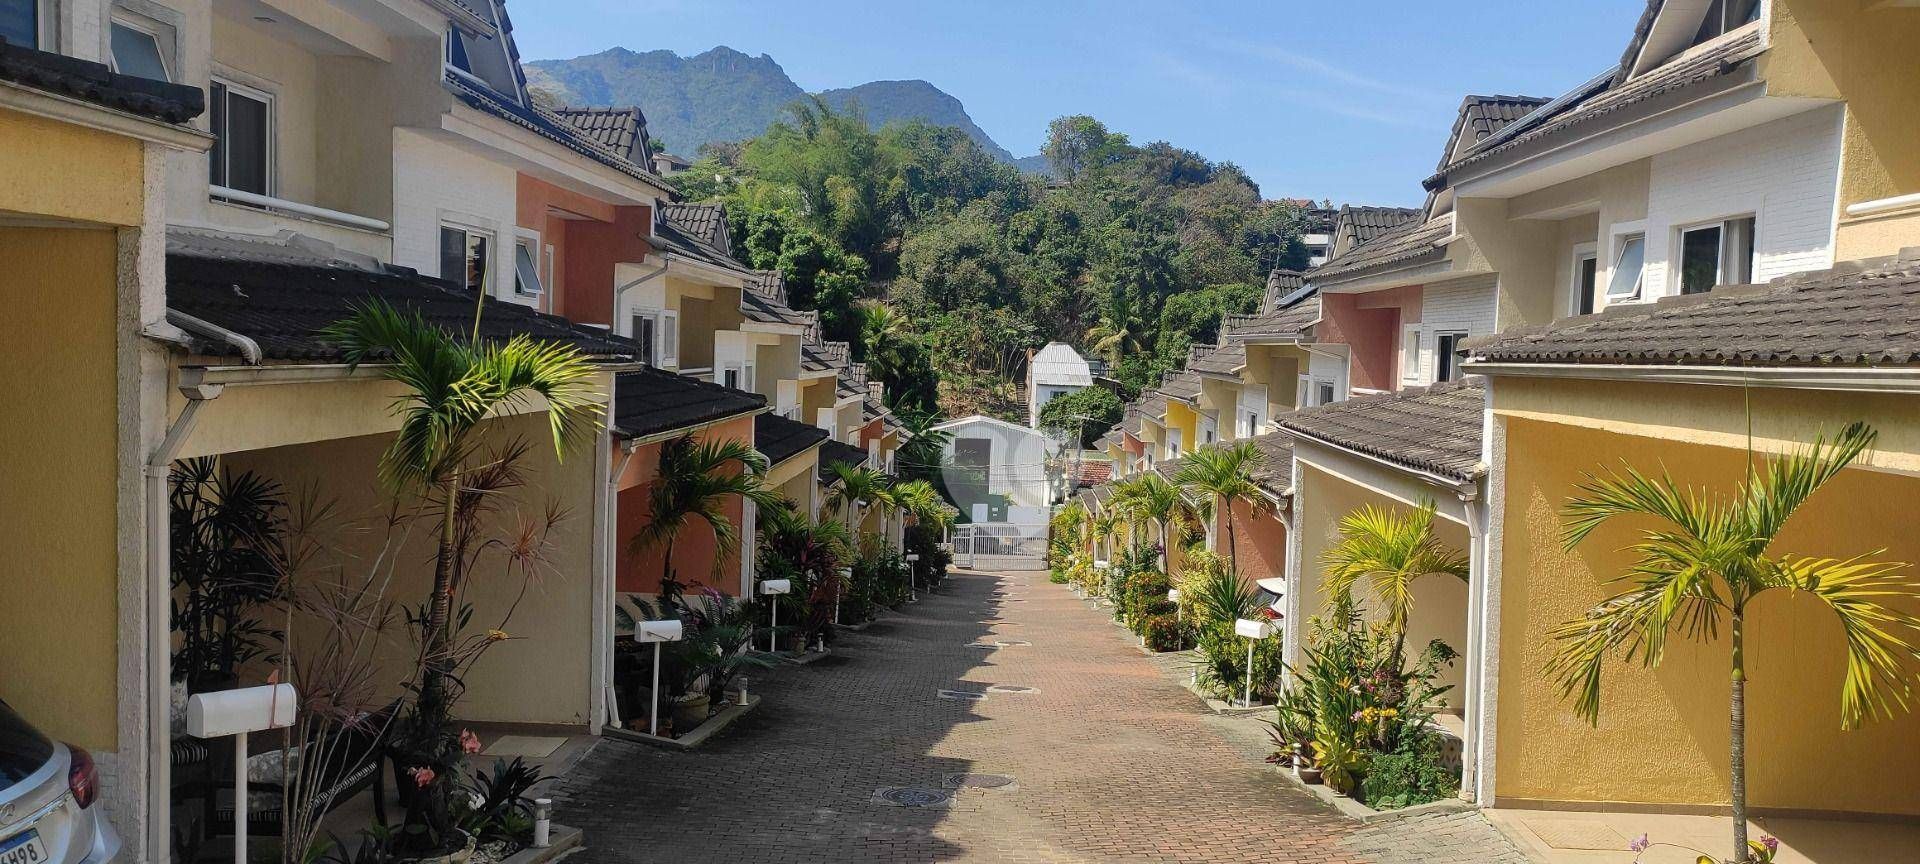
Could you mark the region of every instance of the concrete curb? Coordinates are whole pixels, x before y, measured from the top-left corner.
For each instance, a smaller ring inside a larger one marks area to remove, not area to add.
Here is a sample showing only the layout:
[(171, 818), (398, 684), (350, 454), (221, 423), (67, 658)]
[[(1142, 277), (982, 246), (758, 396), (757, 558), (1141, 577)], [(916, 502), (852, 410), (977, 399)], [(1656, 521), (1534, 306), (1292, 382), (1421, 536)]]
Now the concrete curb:
[(1473, 804), (1457, 797), (1449, 797), (1409, 807), (1387, 810), (1376, 810), (1351, 797), (1337, 793), (1323, 784), (1310, 784), (1301, 779), (1289, 768), (1274, 766), (1273, 770), (1295, 785), (1309, 792), (1332, 806), (1343, 815), (1365, 824), (1379, 824), (1429, 815), (1471, 812), (1477, 809)]
[(499, 864), (546, 864), (583, 845), (584, 835), (583, 830), (555, 824), (550, 826), (549, 846), (543, 847), (527, 847), (502, 860)]
[(751, 712), (761, 704), (761, 697), (749, 695), (747, 704), (743, 706), (736, 701), (729, 701), (727, 705), (688, 735), (680, 738), (669, 738), (651, 735), (637, 730), (611, 727), (603, 729), (603, 736), (675, 750), (687, 751), (697, 748), (742, 717)]

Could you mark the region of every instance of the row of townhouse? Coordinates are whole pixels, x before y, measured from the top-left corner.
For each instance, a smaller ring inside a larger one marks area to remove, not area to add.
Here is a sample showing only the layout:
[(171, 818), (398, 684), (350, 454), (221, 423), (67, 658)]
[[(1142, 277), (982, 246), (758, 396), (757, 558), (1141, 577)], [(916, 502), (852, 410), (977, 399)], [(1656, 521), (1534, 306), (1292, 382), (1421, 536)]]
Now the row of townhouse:
[[(1234, 508), (1245, 577), (1286, 583), (1286, 657), (1301, 660), (1301, 624), (1325, 602), (1320, 565), (1343, 516), (1366, 504), (1436, 507), (1438, 538), (1471, 558), (1471, 580), (1418, 582), (1410, 640), (1443, 639), (1461, 651), (1444, 722), (1464, 745), (1462, 796), (1483, 806), (1717, 812), (1727, 805), (1727, 641), (1703, 652), (1670, 650), (1659, 668), (1612, 664), (1598, 725), (1577, 718), (1544, 669), (1554, 649), (1552, 630), (1615, 593), (1637, 534), (1612, 526), (1571, 551), (1563, 546), (1560, 508), (1587, 474), (1626, 465), (1705, 489), (1730, 490), (1749, 455), (1793, 452), (1857, 419), (1880, 431), (1877, 446), (1795, 516), (1781, 552), (1920, 562), (1909, 511), (1920, 498), (1920, 388), (1920, 136), (1920, 74), (1898, 60), (1920, 42), (1920, 9), (1847, 0), (1650, 0), (1619, 63), (1559, 97), (1466, 97), (1419, 209), (1341, 208), (1330, 259), (1304, 273), (1275, 272), (1260, 312), (1226, 322), (1218, 346), (1196, 346), (1185, 368), (1144, 393), (1102, 442), (1121, 477), (1166, 467), (1197, 445), (1251, 438), (1270, 459), (1259, 481), (1274, 506), (1261, 514)], [(1905, 819), (1920, 815), (1919, 717), (1904, 713), (1844, 734), (1838, 684), (1849, 659), (1838, 626), (1814, 598), (1769, 597), (1758, 613), (1769, 636), (1746, 645), (1756, 687), (1749, 690), (1750, 800), (1758, 813)], [(1100, 509), (1111, 492), (1096, 488), (1083, 499)]]
[[(684, 435), (749, 442), (769, 458), (769, 482), (807, 512), (816, 514), (834, 462), (888, 468), (903, 431), (844, 344), (822, 342), (815, 317), (789, 308), (779, 274), (755, 271), (733, 258), (720, 209), (684, 203), (655, 171), (640, 109), (545, 109), (530, 98), (501, 0), (0, 0), (0, 262), (14, 306), (2, 354), (23, 390), (0, 419), (10, 446), (0, 458), (0, 609), (0, 697), (52, 735), (92, 751), (129, 861), (169, 858), (173, 695), (168, 475), (178, 461), (202, 456), (333, 502), (341, 513), (376, 513), (384, 507), (375, 468), (400, 422), (392, 409), (401, 391), (372, 364), (356, 366), (316, 332), (377, 298), (447, 329), (495, 341), (523, 335), (576, 348), (593, 360), (606, 423), (590, 453), (529, 448), (527, 485), (566, 517), (549, 540), (550, 573), (514, 617), (517, 641), (471, 675), (461, 709), (468, 719), (595, 731), (611, 720), (615, 592), (654, 592), (661, 580), (660, 552), (634, 557), (629, 540), (644, 520), (662, 442)], [(488, 443), (550, 438), (545, 403), (520, 405), (486, 421)], [(714, 571), (714, 538), (699, 533), (673, 550), (680, 574)], [(349, 557), (378, 560), (378, 531), (342, 529), (329, 539)], [(728, 594), (752, 591), (751, 542), (714, 582)], [(425, 594), (432, 556), (396, 563), (397, 591)], [(378, 659), (383, 669), (411, 664), (410, 648), (395, 644)], [(901, 527), (874, 511), (865, 527), (898, 540)], [(737, 500), (729, 514), (751, 538), (755, 515)], [(474, 586), (476, 604), (502, 599)]]

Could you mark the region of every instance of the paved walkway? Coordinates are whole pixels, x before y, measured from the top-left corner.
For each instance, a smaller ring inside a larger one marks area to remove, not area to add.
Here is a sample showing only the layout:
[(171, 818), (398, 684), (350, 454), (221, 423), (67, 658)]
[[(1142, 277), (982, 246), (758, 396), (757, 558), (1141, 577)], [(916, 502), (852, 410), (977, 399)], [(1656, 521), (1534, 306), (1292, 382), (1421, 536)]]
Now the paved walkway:
[[(557, 821), (586, 829), (589, 847), (574, 862), (1279, 862), (1479, 864), (1520, 861), (1506, 841), (1474, 813), (1363, 827), (1335, 813), (1264, 765), (1264, 723), (1216, 717), (1134, 648), (1130, 636), (1043, 576), (962, 574), (932, 595), (860, 633), (845, 634), (834, 655), (814, 664), (754, 676), (753, 689), (766, 699), (759, 709), (699, 751), (683, 754), (607, 739), (561, 784)], [(882, 788), (940, 789), (958, 774), (1010, 775), (1010, 787), (959, 791), (948, 807), (920, 809), (875, 803)], [(937, 698), (940, 689), (988, 693), (981, 702)], [(1028, 692), (987, 692), (994, 685), (1034, 689)]]

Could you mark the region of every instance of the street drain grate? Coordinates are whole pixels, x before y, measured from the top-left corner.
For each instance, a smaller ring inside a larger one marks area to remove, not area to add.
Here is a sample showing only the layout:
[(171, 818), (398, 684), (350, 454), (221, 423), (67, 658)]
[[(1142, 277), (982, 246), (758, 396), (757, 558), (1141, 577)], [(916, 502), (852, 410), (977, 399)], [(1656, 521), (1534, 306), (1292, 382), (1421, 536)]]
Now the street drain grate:
[(953, 794), (950, 790), (910, 787), (882, 787), (876, 790), (872, 798), (873, 803), (899, 807), (920, 808), (948, 808), (952, 806)]
[(1033, 693), (1038, 692), (1037, 688), (1021, 685), (1007, 685), (998, 684), (991, 685), (986, 689), (991, 693)]
[(1029, 646), (1033, 644), (1031, 642), (1023, 640), (1004, 640), (993, 643), (998, 647)]
[(965, 701), (981, 701), (986, 699), (986, 694), (981, 692), (963, 691), (940, 689), (936, 691), (937, 698), (943, 699)]
[(1015, 777), (1007, 775), (976, 773), (956, 773), (945, 775), (944, 784), (949, 789), (973, 789), (1009, 791), (1016, 787)]

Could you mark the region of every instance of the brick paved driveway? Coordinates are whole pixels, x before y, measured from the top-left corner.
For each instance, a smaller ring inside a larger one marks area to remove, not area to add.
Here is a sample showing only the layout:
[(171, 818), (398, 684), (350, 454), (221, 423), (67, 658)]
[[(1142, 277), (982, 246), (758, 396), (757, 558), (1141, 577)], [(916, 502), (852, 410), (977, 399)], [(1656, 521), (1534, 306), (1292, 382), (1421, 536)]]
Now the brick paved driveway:
[[(696, 753), (676, 753), (608, 739), (565, 779), (558, 793), (558, 821), (586, 829), (589, 847), (574, 862), (1253, 862), (1513, 862), (1521, 860), (1476, 813), (1365, 827), (1339, 816), (1264, 766), (1264, 735), (1257, 720), (1216, 718), (1132, 646), (1131, 637), (1042, 575), (956, 574), (942, 590), (856, 634), (845, 634), (831, 658), (754, 676), (753, 689), (766, 699), (759, 709)], [(873, 803), (879, 787), (941, 787), (947, 775), (966, 772), (1011, 775), (1011, 789), (962, 791), (949, 809), (913, 809)], [(979, 702), (938, 699), (938, 689), (986, 692), (991, 684), (1035, 688), (1027, 693), (993, 692)], [(1031, 642), (989, 649), (968, 646), (981, 641)]]

